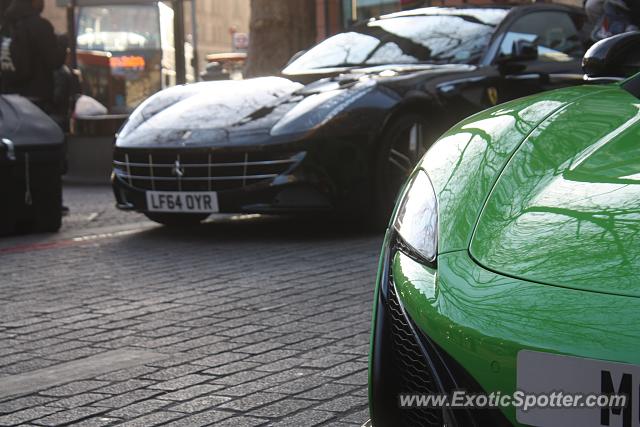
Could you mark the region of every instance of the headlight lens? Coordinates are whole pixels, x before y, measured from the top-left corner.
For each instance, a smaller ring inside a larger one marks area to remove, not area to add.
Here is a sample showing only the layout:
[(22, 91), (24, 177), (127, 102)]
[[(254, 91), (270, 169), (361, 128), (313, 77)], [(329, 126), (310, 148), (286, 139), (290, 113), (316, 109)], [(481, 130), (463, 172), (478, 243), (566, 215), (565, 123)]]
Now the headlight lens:
[(304, 132), (315, 128), (325, 124), (336, 116), (350, 105), (354, 103), (369, 92), (375, 85), (375, 80), (366, 80), (356, 84), (352, 87), (348, 89), (341, 89), (318, 93), (308, 96), (304, 99), (284, 116), (271, 130), (271, 135), (281, 135), (291, 133)]
[(399, 206), (393, 226), (403, 242), (428, 262), (435, 262), (437, 255), (437, 244), (438, 222), (437, 201), (434, 188), (426, 172), (419, 170), (410, 181)]

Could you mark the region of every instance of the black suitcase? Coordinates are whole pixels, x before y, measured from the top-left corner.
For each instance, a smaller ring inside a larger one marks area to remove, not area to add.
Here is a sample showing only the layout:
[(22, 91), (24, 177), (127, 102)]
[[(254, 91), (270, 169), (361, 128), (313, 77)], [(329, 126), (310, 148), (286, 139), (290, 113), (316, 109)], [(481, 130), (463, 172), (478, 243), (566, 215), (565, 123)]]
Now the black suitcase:
[(26, 98), (14, 95), (2, 95), (0, 102), (0, 235), (27, 232), (57, 232), (61, 225), (62, 191), (61, 175), (64, 162), (64, 134), (54, 121)]

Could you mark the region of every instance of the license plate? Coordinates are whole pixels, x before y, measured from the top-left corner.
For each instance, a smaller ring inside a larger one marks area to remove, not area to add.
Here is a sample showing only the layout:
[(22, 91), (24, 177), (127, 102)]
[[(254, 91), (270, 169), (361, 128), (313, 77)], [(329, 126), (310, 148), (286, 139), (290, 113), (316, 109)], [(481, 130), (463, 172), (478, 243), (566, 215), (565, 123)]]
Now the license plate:
[(626, 408), (613, 411), (609, 408), (564, 407), (556, 408), (530, 408), (525, 412), (521, 408), (517, 410), (517, 419), (519, 423), (544, 427), (564, 427), (568, 426), (597, 427), (605, 426), (616, 427), (640, 427), (640, 366), (523, 350), (519, 352), (517, 360), (517, 388), (525, 393), (546, 394), (559, 391), (565, 394), (598, 394), (626, 394), (628, 400)]
[(186, 213), (215, 213), (219, 212), (218, 198), (216, 192), (176, 192), (146, 191), (147, 210), (151, 212)]

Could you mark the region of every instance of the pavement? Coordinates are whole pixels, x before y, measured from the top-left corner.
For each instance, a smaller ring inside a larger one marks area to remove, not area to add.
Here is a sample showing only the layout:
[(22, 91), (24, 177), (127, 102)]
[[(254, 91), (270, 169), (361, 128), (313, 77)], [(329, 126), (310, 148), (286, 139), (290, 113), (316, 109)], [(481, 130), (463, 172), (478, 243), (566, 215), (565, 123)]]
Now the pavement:
[(198, 227), (177, 230), (155, 225), (139, 214), (117, 212), (109, 186), (65, 186), (65, 203), (71, 210), (60, 233), (0, 238), (0, 425), (171, 426), (359, 426), (367, 420), (367, 358), (376, 264), (383, 235), (360, 232), (349, 226), (320, 220), (246, 216), (219, 216)]

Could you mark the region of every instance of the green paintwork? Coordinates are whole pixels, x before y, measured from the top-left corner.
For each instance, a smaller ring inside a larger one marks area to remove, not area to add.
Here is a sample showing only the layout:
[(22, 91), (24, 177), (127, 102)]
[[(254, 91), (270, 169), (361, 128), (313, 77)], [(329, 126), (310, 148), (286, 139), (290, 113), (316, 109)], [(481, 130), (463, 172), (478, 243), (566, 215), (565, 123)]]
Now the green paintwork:
[[(487, 392), (514, 393), (516, 386), (516, 358), (519, 350), (528, 349), (636, 364), (640, 364), (640, 330), (635, 320), (640, 312), (640, 299), (614, 295), (608, 295), (543, 285), (506, 277), (486, 270), (476, 264), (465, 250), (439, 256), (437, 273), (401, 254), (396, 255), (393, 264), (393, 274), (396, 286), (406, 310), (419, 327), (467, 370)], [(515, 425), (515, 413), (513, 409), (504, 412)], [(615, 324), (615, 334), (610, 328)]]
[(441, 253), (468, 248), (472, 232), (481, 209), (503, 166), (526, 137), (547, 117), (570, 104), (574, 100), (605, 89), (597, 87), (574, 87), (506, 103), (473, 116), (455, 126), (433, 145), (421, 163), (421, 167), (428, 172), (438, 196), (439, 210), (439, 249)]
[[(516, 359), (518, 351), (526, 349), (640, 365), (640, 297), (640, 257), (640, 101), (616, 85), (575, 87), (525, 98), (484, 111), (458, 124), (437, 141), (419, 165), (431, 177), (439, 202), (439, 253), (436, 271), (399, 252), (392, 259), (391, 274), (404, 307), (417, 326), (466, 369), (487, 392), (514, 393), (516, 386)], [(503, 410), (515, 426), (515, 408)], [(384, 251), (389, 247), (388, 234)]]
[(471, 246), (471, 254), (481, 264), (495, 271), (538, 282), (593, 291), (640, 297), (640, 196), (640, 100), (616, 87), (581, 99), (553, 115), (531, 134), (510, 161), (495, 186), (479, 220)]

